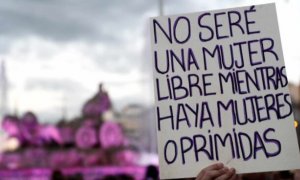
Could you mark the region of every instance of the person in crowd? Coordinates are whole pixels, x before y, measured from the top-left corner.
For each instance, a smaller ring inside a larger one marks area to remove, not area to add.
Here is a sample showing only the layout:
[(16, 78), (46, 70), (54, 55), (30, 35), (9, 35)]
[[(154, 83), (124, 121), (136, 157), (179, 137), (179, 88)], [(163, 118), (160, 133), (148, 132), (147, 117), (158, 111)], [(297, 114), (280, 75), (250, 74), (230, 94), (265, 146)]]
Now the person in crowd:
[(157, 167), (153, 165), (149, 165), (148, 167), (147, 165), (146, 172), (144, 180), (158, 180), (159, 178), (159, 173)]
[(51, 175), (51, 178), (49, 179), (54, 180), (66, 180), (65, 176), (63, 174), (59, 169), (55, 169), (55, 171), (54, 169)]
[(119, 177), (118, 178), (121, 180), (134, 180), (134, 177), (128, 174), (121, 174), (117, 176)]
[(105, 176), (101, 179), (104, 180), (118, 180), (118, 177), (113, 175), (108, 175), (106, 176)]

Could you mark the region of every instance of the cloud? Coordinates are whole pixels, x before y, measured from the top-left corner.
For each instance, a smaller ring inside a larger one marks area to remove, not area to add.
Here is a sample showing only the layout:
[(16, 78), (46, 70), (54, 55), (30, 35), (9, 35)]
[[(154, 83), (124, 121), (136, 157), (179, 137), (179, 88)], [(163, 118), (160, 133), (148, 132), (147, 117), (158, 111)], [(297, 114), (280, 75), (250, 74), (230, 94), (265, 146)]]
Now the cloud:
[[(70, 46), (74, 47), (79, 52), (88, 58), (82, 60), (82, 64), (91, 61), (101, 71), (124, 74), (129, 72), (133, 68), (139, 68), (142, 60), (141, 51), (143, 35), (141, 34), (145, 28), (145, 23), (148, 19), (148, 14), (157, 8), (157, 2), (153, 2), (145, 0), (133, 0), (126, 2), (119, 0), (105, 1), (91, 0), (87, 2), (76, 0), (67, 0), (61, 1), (57, 0), (51, 1), (41, 1), (33, 0), (23, 1), (11, 0), (0, 3), (0, 53), (5, 54), (14, 51), (6, 57), (11, 59), (11, 55), (22, 54), (24, 58), (19, 61), (34, 59), (27, 54), (31, 54), (37, 56), (40, 61), (49, 61), (51, 56), (60, 53)], [(34, 41), (31, 39), (39, 39)]]
[(91, 91), (82, 84), (71, 79), (66, 79), (46, 78), (28, 78), (26, 82), (24, 88), (25, 88), (25, 92), (43, 92), (61, 94), (61, 98), (67, 98), (67, 100), (74, 104), (79, 104), (78, 100), (80, 99), (81, 100), (89, 95), (92, 96)]
[(49, 121), (54, 122), (61, 118), (63, 111), (67, 111), (66, 112), (69, 118), (71, 118), (80, 115), (82, 106), (88, 99), (88, 98), (92, 97), (94, 92), (88, 89), (82, 84), (71, 79), (42, 78), (29, 78), (26, 82), (24, 88), (24, 92), (26, 92), (26, 96), (19, 97), (19, 107), (22, 112), (26, 111), (31, 110), (37, 113), (40, 117), (43, 122)]
[(153, 3), (145, 0), (141, 1), (137, 0), (124, 2), (122, 0), (105, 2), (107, 1), (90, 0), (89, 2), (76, 0), (72, 1), (68, 0), (62, 1), (57, 0), (51, 1), (43, 1), (31, 0), (23, 1), (12, 0), (0, 2), (0, 23), (1, 24), (0, 33), (3, 36), (19, 37), (30, 36), (40, 36), (46, 39), (51, 39), (57, 41), (74, 41), (78, 40), (97, 41), (102, 41), (108, 43), (119, 41), (122, 39), (122, 31), (136, 26), (140, 22), (139, 18), (148, 10), (153, 7)]
[(28, 79), (25, 85), (25, 90), (32, 91), (30, 90), (41, 89), (51, 91), (63, 91), (67, 93), (67, 92), (86, 91), (86, 90), (79, 82), (73, 81), (69, 79), (63, 79), (45, 78), (32, 78)]

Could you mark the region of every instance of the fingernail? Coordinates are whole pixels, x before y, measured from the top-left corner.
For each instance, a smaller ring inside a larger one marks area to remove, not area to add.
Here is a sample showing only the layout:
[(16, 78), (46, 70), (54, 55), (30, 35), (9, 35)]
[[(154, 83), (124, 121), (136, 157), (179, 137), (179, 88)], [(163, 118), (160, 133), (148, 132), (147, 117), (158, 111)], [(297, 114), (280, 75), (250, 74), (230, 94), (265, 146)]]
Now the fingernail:
[(223, 167), (225, 165), (222, 163), (218, 163), (219, 168), (220, 167)]
[(235, 172), (235, 168), (230, 168), (231, 173), (232, 172)]
[(224, 167), (223, 169), (226, 173), (227, 171), (228, 173), (229, 169), (228, 167)]

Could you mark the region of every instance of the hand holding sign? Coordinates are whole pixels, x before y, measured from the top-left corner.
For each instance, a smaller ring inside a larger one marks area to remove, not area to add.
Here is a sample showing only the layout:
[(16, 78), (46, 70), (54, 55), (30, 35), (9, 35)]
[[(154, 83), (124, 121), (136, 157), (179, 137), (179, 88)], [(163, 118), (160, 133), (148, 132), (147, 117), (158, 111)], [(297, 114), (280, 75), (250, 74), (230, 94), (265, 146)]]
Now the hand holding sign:
[(237, 180), (238, 178), (238, 177), (235, 172), (235, 169), (232, 168), (230, 169), (226, 167), (221, 163), (218, 163), (211, 165), (201, 170), (201, 171), (198, 175), (196, 179), (197, 180)]

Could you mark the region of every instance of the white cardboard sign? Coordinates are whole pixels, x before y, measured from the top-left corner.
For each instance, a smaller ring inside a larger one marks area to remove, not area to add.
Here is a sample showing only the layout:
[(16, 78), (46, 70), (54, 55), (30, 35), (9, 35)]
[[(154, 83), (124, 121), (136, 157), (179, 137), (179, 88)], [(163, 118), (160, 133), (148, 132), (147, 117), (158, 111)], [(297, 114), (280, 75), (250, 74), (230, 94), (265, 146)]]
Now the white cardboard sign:
[(244, 173), (293, 169), (300, 167), (300, 159), (296, 133), (293, 123), (294, 120), (291, 103), (279, 32), (275, 4), (268, 4), (179, 15), (157, 17), (150, 20), (151, 28), (152, 52), (155, 92), (156, 118), (160, 164), (160, 175), (161, 179), (192, 177), (196, 176), (202, 168), (216, 162), (221, 162), (230, 167), (234, 167), (238, 173)]

